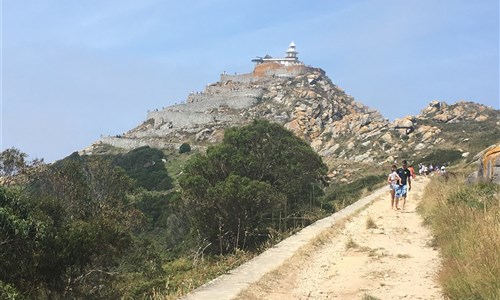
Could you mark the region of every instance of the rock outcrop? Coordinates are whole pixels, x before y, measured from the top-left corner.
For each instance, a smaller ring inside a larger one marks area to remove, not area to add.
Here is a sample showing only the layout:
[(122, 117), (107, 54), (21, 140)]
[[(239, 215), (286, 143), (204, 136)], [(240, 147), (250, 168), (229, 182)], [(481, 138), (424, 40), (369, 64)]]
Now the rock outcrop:
[[(189, 95), (186, 102), (150, 112), (144, 123), (122, 135), (105, 137), (85, 151), (91, 153), (98, 145), (108, 144), (119, 148), (130, 149), (145, 145), (162, 148), (177, 147), (182, 141), (201, 146), (220, 141), (225, 127), (246, 124), (256, 118), (265, 119), (280, 123), (308, 142), (322, 155), (330, 155), (339, 149), (358, 140), (364, 139), (368, 146), (370, 137), (376, 137), (387, 133), (391, 124), (378, 112), (356, 101), (341, 89), (332, 83), (322, 69), (302, 66), (298, 71), (294, 69), (278, 76), (274, 73), (267, 77), (263, 72), (230, 76), (222, 73), (220, 81), (207, 86), (205, 91)], [(344, 151), (339, 153), (341, 157), (361, 161), (372, 161), (364, 151), (357, 153), (354, 148), (351, 155)], [(384, 145), (392, 141), (390, 134), (388, 141), (381, 141)], [(349, 141), (344, 141), (347, 136)]]
[(489, 148), (484, 155), (481, 164), (480, 171), (482, 175), (485, 180), (493, 182), (500, 185), (500, 143)]
[(492, 182), (500, 185), (500, 142), (499, 144), (493, 145), (489, 147), (477, 155), (476, 157), (479, 161), (479, 166), (478, 170), (469, 176), (468, 181), (471, 182), (477, 182), (481, 181)]
[(472, 102), (468, 102), (463, 100), (454, 105), (449, 105), (444, 102), (432, 101), (427, 107), (423, 109), (421, 114), (416, 119), (423, 120), (431, 119), (436, 122), (441, 123), (457, 123), (463, 121), (476, 121), (481, 122), (486, 121), (489, 117), (486, 113), (489, 108), (486, 106)]
[[(219, 81), (208, 85), (204, 91), (190, 94), (184, 103), (149, 112), (144, 123), (121, 135), (104, 137), (82, 152), (87, 154), (102, 153), (111, 146), (128, 150), (147, 145), (158, 148), (177, 148), (186, 141), (195, 149), (205, 147), (222, 139), (225, 128), (247, 124), (256, 118), (280, 123), (306, 141), (332, 166), (334, 160), (352, 163), (386, 164), (402, 158), (423, 157), (435, 148), (445, 148), (460, 149), (464, 158), (468, 156), (474, 140), (465, 125), (472, 124), (472, 130), (485, 130), (499, 125), (500, 111), (476, 103), (463, 101), (450, 105), (444, 102), (433, 101), (416, 116), (407, 116), (390, 122), (377, 111), (358, 102), (331, 81), (321, 69), (298, 64), (284, 67), (274, 63), (258, 64), (253, 73), (237, 75), (222, 74)], [(331, 172), (330, 177), (335, 177), (340, 173), (345, 177), (347, 172)], [(342, 162), (336, 165), (337, 171), (347, 166)], [(461, 132), (452, 128), (460, 123)]]

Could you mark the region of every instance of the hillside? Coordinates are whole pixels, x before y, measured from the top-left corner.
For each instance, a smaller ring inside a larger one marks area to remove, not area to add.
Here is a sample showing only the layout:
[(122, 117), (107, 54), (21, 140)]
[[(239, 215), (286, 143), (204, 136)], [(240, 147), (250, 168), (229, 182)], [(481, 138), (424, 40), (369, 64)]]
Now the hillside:
[(58, 299), (79, 298), (108, 299), (127, 298), (136, 299), (180, 296), (231, 269), (312, 223), (344, 208), (383, 183), (388, 164), (404, 158), (412, 162), (454, 165), (459, 161), (481, 160), (483, 169), (476, 172), (476, 179), (495, 174), (499, 146), (484, 149), (484, 159), (475, 154), (499, 139), (499, 110), (464, 101), (451, 105), (433, 100), (418, 116), (408, 116), (391, 123), (378, 112), (359, 103), (332, 82), (321, 69), (307, 66), (298, 61), (292, 43), (285, 58), (258, 57), (254, 71), (248, 74), (221, 74), (220, 80), (207, 86), (204, 91), (190, 94), (184, 103), (149, 112), (145, 121), (124, 134), (105, 137), (84, 150), (51, 164), (26, 160), (26, 154), (13, 147), (0, 154), (0, 242), (0, 298)]
[(258, 60), (253, 72), (246, 74), (221, 74), (219, 81), (206, 86), (204, 91), (189, 94), (185, 102), (149, 112), (143, 123), (121, 135), (104, 137), (84, 150), (82, 154), (97, 154), (129, 150), (147, 145), (158, 148), (176, 150), (183, 143), (189, 143), (193, 149), (203, 150), (206, 146), (220, 141), (226, 128), (246, 124), (256, 118), (280, 123), (310, 144), (323, 158), (331, 170), (329, 176), (334, 180), (349, 182), (357, 178), (357, 170), (378, 169), (377, 165), (388, 164), (403, 158), (415, 162), (449, 164), (459, 159), (473, 157), (476, 153), (499, 140), (500, 111), (477, 103), (462, 101), (449, 105), (445, 102), (433, 101), (416, 116), (406, 116), (391, 122), (377, 111), (358, 102), (331, 81), (322, 69), (306, 66), (296, 59), (291, 62), (285, 59)]

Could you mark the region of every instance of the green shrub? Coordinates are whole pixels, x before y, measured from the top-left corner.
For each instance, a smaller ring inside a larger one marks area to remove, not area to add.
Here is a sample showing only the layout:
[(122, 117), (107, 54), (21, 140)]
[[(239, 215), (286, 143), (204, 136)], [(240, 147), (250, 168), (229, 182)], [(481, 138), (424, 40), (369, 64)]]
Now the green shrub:
[(86, 298), (116, 299), (118, 292), (115, 288), (117, 278), (115, 270), (124, 254), (128, 252), (133, 230), (140, 215), (128, 202), (127, 194), (131, 189), (131, 181), (122, 170), (115, 168), (109, 161), (100, 156), (89, 157), (87, 161), (75, 154), (71, 157), (42, 169), (30, 180), (19, 195), (0, 189), (0, 241), (8, 241), (0, 246), (0, 279), (4, 284), (2, 293), (12, 294), (12, 290), (6, 284), (16, 289), (24, 297), (32, 299), (64, 299)]
[(166, 169), (164, 161), (167, 158), (161, 150), (145, 146), (133, 150), (123, 155), (118, 155), (114, 157), (114, 164), (124, 169), (127, 175), (136, 181), (136, 185), (151, 191), (167, 190), (173, 187), (172, 180)]
[(462, 159), (462, 154), (460, 151), (452, 149), (437, 149), (424, 157), (423, 156), (422, 163), (423, 163), (427, 165), (431, 163), (434, 164), (451, 164), (458, 161)]
[(273, 226), (273, 213), (279, 216), (282, 208), (282, 215), (286, 216), (282, 226), (287, 229), (293, 226), (292, 222), (288, 223), (286, 217), (296, 219), (304, 214), (303, 207), (311, 207), (312, 198), (321, 196), (321, 185), (327, 169), (318, 154), (304, 141), (280, 125), (256, 120), (253, 124), (241, 127), (234, 127), (226, 130), (223, 141), (220, 145), (209, 147), (205, 155), (198, 155), (189, 160), (179, 181), (183, 194), (183, 198), (195, 228), (212, 244), (210, 250), (216, 253), (225, 253), (239, 249), (255, 249), (262, 240), (266, 238), (269, 228)]
[(189, 152), (191, 151), (191, 147), (190, 144), (187, 143), (183, 143), (179, 148), (179, 152), (180, 154)]
[(10, 285), (0, 280), (0, 299), (10, 300), (23, 299), (24, 299), (16, 289)]
[(490, 202), (495, 201), (495, 194), (500, 193), (500, 186), (488, 183), (481, 183), (474, 185), (470, 186), (466, 186), (455, 192), (450, 194), (446, 201), (450, 204), (459, 205), (465, 205), (469, 207), (482, 210), (489, 206)]
[(365, 190), (370, 191), (375, 187), (379, 185), (387, 177), (384, 175), (371, 175), (359, 179), (347, 184), (339, 184), (333, 185), (327, 188), (324, 195), (321, 200), (326, 209), (330, 209), (335, 212), (353, 203), (358, 200), (362, 195)]

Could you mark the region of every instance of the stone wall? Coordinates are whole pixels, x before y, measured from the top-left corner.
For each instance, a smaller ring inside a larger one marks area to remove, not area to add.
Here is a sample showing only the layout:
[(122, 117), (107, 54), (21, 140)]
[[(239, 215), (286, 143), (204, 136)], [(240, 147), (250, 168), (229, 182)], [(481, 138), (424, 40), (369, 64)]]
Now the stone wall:
[(293, 77), (310, 72), (319, 71), (323, 74), (326, 73), (322, 70), (317, 68), (310, 67), (302, 64), (300, 64), (289, 66), (285, 66), (280, 63), (273, 62), (269, 63), (264, 63), (256, 65), (252, 75), (257, 78), (268, 77)]
[[(186, 111), (175, 111), (166, 110), (162, 111), (148, 113), (148, 118), (154, 119), (154, 130), (155, 134), (167, 134), (175, 130), (197, 128), (201, 126), (214, 125), (222, 123), (230, 123), (240, 121), (240, 116), (226, 114)], [(149, 136), (152, 132), (145, 132), (143, 133), (136, 133), (135, 136)]]
[[(256, 92), (254, 90), (259, 89), (257, 90), (262, 90), (262, 89), (254, 85), (250, 84), (229, 82), (229, 83), (224, 84), (220, 83), (214, 84), (207, 86), (204, 93), (207, 94), (214, 94), (227, 93), (233, 91), (247, 91), (251, 94)], [(198, 95), (196, 94), (190, 94), (193, 95)]]
[(253, 73), (230, 75), (232, 74), (221, 74), (220, 79), (221, 83), (231, 82), (248, 83), (246, 84), (261, 82), (266, 80), (266, 78), (284, 78), (293, 77), (310, 72), (319, 72), (325, 76), (325, 72), (321, 69), (308, 66), (301, 63), (295, 65), (287, 66), (281, 64), (277, 62), (267, 62), (265, 63), (257, 64), (254, 69)]
[[(120, 148), (128, 150), (132, 150), (140, 147), (147, 146), (163, 149), (178, 149), (182, 143), (173, 143), (169, 142), (159, 139), (149, 138), (151, 139), (140, 138), (142, 139), (119, 137), (103, 137), (100, 139), (100, 143), (108, 144), (114, 147)], [(194, 149), (196, 148), (195, 144), (190, 146)]]
[(220, 77), (220, 82), (223, 83), (230, 81), (234, 82), (247, 83), (251, 83), (256, 80), (255, 79), (253, 75), (253, 73), (249, 73), (245, 74), (237, 74), (233, 75), (227, 74), (221, 74)]
[(247, 108), (254, 104), (253, 100), (259, 99), (263, 94), (263, 88), (255, 88), (244, 89), (228, 90), (223, 93), (210, 93), (190, 94), (187, 99), (185, 110), (188, 109), (192, 111), (204, 111), (208, 109), (221, 107), (221, 105), (231, 107), (229, 108), (238, 109)]
[[(264, 93), (264, 88), (247, 83), (235, 82), (228, 84), (219, 82), (207, 86), (205, 92), (190, 94), (187, 98), (186, 103), (173, 105), (159, 111), (157, 110), (148, 112), (147, 119), (153, 121), (153, 130), (158, 134), (167, 134), (179, 129), (191, 129), (203, 126), (234, 122), (241, 119), (238, 113), (234, 114), (226, 114), (227, 110), (237, 110), (248, 109), (256, 104), (261, 100)], [(134, 137), (145, 136), (151, 136), (152, 132), (135, 132)], [(240, 77), (244, 80), (248, 79), (250, 74)], [(221, 75), (221, 78), (226, 77), (233, 77), (233, 75)]]

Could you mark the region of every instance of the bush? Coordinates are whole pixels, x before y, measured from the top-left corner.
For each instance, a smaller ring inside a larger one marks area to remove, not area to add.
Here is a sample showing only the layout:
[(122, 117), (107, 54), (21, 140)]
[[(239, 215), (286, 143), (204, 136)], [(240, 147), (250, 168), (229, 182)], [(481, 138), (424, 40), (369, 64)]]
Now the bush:
[(482, 210), (492, 205), (491, 202), (496, 200), (495, 196), (500, 190), (500, 186), (487, 183), (477, 183), (479, 184), (464, 187), (455, 192), (451, 193), (447, 198), (447, 202), (452, 205), (465, 205), (469, 207)]
[(13, 287), (11, 285), (7, 284), (0, 280), (0, 299), (13, 299), (11, 300), (18, 299), (24, 299), (24, 297), (21, 297), (20, 293)]
[(185, 143), (181, 144), (181, 145), (179, 149), (179, 152), (180, 154), (189, 152), (191, 151), (191, 147), (190, 144), (186, 143)]
[(386, 177), (385, 175), (371, 175), (356, 180), (353, 182), (343, 185), (333, 185), (327, 188), (324, 195), (321, 200), (321, 201), (326, 207), (334, 212), (339, 210), (357, 201), (362, 195), (365, 190), (370, 191), (382, 182), (383, 182)]
[(13, 287), (23, 296), (30, 299), (97, 298), (117, 298), (118, 293), (114, 285), (118, 278), (115, 271), (120, 259), (129, 249), (136, 223), (141, 216), (139, 212), (129, 205), (127, 193), (131, 191), (130, 179), (121, 170), (116, 168), (108, 161), (101, 157), (92, 157), (87, 161), (73, 154), (70, 158), (53, 164), (37, 173), (19, 195), (0, 187), (0, 240), (3, 244), (0, 248), (0, 281)]
[(437, 164), (441, 165), (446, 164), (451, 164), (458, 161), (462, 159), (462, 154), (460, 151), (451, 149), (437, 149), (432, 152), (428, 155), (424, 157), (423, 156), (422, 163), (423, 163), (427, 165), (431, 163), (433, 164)]
[(173, 188), (172, 180), (166, 169), (164, 161), (166, 157), (164, 153), (161, 150), (145, 146), (133, 150), (125, 154), (114, 157), (114, 164), (124, 169), (127, 175), (131, 178), (135, 180), (137, 186), (142, 187), (148, 190), (153, 191), (167, 190)]
[(180, 180), (184, 200), (192, 218), (193, 224), (212, 245), (211, 251), (226, 252), (241, 248), (256, 248), (261, 238), (266, 236), (272, 221), (271, 213), (284, 206), (283, 215), (288, 216), (302, 213), (301, 208), (310, 205), (310, 198), (303, 195), (321, 195), (319, 186), (326, 173), (326, 167), (319, 156), (302, 140), (280, 125), (262, 121), (256, 121), (251, 125), (226, 130), (222, 144), (207, 149), (207, 154), (194, 156), (188, 163)]

